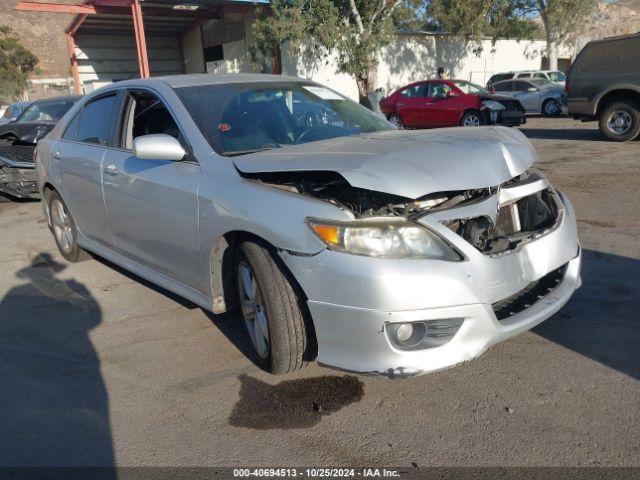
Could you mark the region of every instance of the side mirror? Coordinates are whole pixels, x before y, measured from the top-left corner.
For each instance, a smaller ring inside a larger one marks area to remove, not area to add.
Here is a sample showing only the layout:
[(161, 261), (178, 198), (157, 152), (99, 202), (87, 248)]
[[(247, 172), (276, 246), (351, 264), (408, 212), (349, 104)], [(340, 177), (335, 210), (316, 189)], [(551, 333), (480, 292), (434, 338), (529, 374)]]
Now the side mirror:
[(446, 97), (451, 98), (457, 97), (459, 96), (458, 93), (452, 90), (450, 90), (446, 93)]
[(180, 161), (185, 157), (186, 152), (178, 140), (173, 137), (166, 134), (150, 134), (137, 137), (133, 141), (133, 155), (137, 158), (144, 160), (159, 160)]

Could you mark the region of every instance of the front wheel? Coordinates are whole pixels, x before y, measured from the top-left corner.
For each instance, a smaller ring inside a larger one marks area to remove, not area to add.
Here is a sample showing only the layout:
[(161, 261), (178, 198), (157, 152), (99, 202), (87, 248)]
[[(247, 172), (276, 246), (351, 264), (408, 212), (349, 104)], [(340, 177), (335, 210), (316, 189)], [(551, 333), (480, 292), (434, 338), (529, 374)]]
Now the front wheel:
[(478, 126), (482, 126), (484, 123), (481, 113), (475, 110), (471, 110), (464, 113), (460, 121), (460, 126), (470, 126), (474, 127)]
[(308, 354), (307, 349), (309, 344), (307, 331), (304, 320), (302, 302), (282, 268), (274, 259), (270, 251), (265, 246), (248, 240), (239, 246), (236, 253), (235, 268), (238, 299), (246, 331), (256, 356), (256, 363), (264, 369), (274, 374), (281, 374), (300, 369), (307, 364)]
[(388, 120), (395, 125), (400, 129), (404, 129), (404, 124), (400, 115), (398, 114), (392, 114), (388, 116)]
[(606, 137), (611, 140), (623, 142), (632, 140), (640, 134), (640, 113), (637, 105), (630, 102), (621, 101), (615, 102), (609, 105), (600, 113), (599, 120), (599, 127), (602, 134)]
[(542, 106), (542, 115), (547, 116), (556, 116), (560, 114), (562, 110), (559, 100), (551, 98), (545, 101)]

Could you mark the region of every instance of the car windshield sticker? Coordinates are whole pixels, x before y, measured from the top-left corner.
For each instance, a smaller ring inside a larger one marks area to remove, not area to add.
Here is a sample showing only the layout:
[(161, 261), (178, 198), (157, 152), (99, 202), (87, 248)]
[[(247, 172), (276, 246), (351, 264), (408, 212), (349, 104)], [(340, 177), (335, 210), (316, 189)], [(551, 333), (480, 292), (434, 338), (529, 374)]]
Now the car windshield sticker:
[(344, 100), (344, 98), (332, 91), (324, 87), (310, 86), (303, 86), (304, 89), (324, 100)]

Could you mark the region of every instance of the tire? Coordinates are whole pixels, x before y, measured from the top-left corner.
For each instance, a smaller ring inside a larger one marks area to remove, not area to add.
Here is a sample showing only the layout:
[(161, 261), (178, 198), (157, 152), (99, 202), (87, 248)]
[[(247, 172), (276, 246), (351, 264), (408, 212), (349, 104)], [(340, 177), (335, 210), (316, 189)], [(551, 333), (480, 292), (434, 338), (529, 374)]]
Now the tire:
[(557, 116), (561, 114), (562, 110), (560, 103), (557, 99), (551, 98), (544, 101), (541, 108), (541, 114), (544, 116)]
[(599, 127), (602, 134), (610, 140), (622, 142), (632, 140), (640, 135), (640, 114), (638, 105), (628, 101), (620, 101), (612, 103), (602, 110), (599, 116)]
[(283, 374), (297, 370), (307, 365), (308, 356), (309, 338), (306, 326), (302, 300), (285, 274), (284, 268), (279, 265), (267, 247), (252, 241), (245, 241), (236, 250), (234, 270), (238, 297), (238, 302), (248, 338), (253, 347), (256, 363), (265, 370), (273, 374)]
[(50, 191), (46, 196), (47, 205), (51, 223), (51, 229), (59, 251), (66, 260), (73, 263), (86, 260), (91, 257), (87, 252), (80, 248), (77, 242), (77, 226), (73, 218), (58, 193), (54, 191)]
[(388, 116), (388, 120), (395, 125), (400, 129), (404, 129), (404, 124), (400, 115), (398, 114), (392, 114)]
[(462, 117), (460, 121), (460, 126), (481, 126), (485, 123), (482, 115), (479, 111), (475, 110), (470, 110), (465, 112)]

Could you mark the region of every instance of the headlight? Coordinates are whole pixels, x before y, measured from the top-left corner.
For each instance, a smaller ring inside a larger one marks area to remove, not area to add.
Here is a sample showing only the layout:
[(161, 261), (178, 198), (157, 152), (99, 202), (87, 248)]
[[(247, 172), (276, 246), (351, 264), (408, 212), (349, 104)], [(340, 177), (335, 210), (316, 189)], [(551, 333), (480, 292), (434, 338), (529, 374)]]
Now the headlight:
[(422, 226), (406, 222), (390, 222), (380, 221), (341, 223), (312, 219), (308, 219), (307, 223), (311, 229), (330, 249), (351, 254), (387, 258), (424, 258), (439, 259), (451, 261), (459, 261), (463, 259), (455, 250), (436, 234)]
[(484, 100), (482, 103), (482, 107), (491, 110), (502, 110), (506, 109), (504, 105), (496, 101), (492, 100)]

